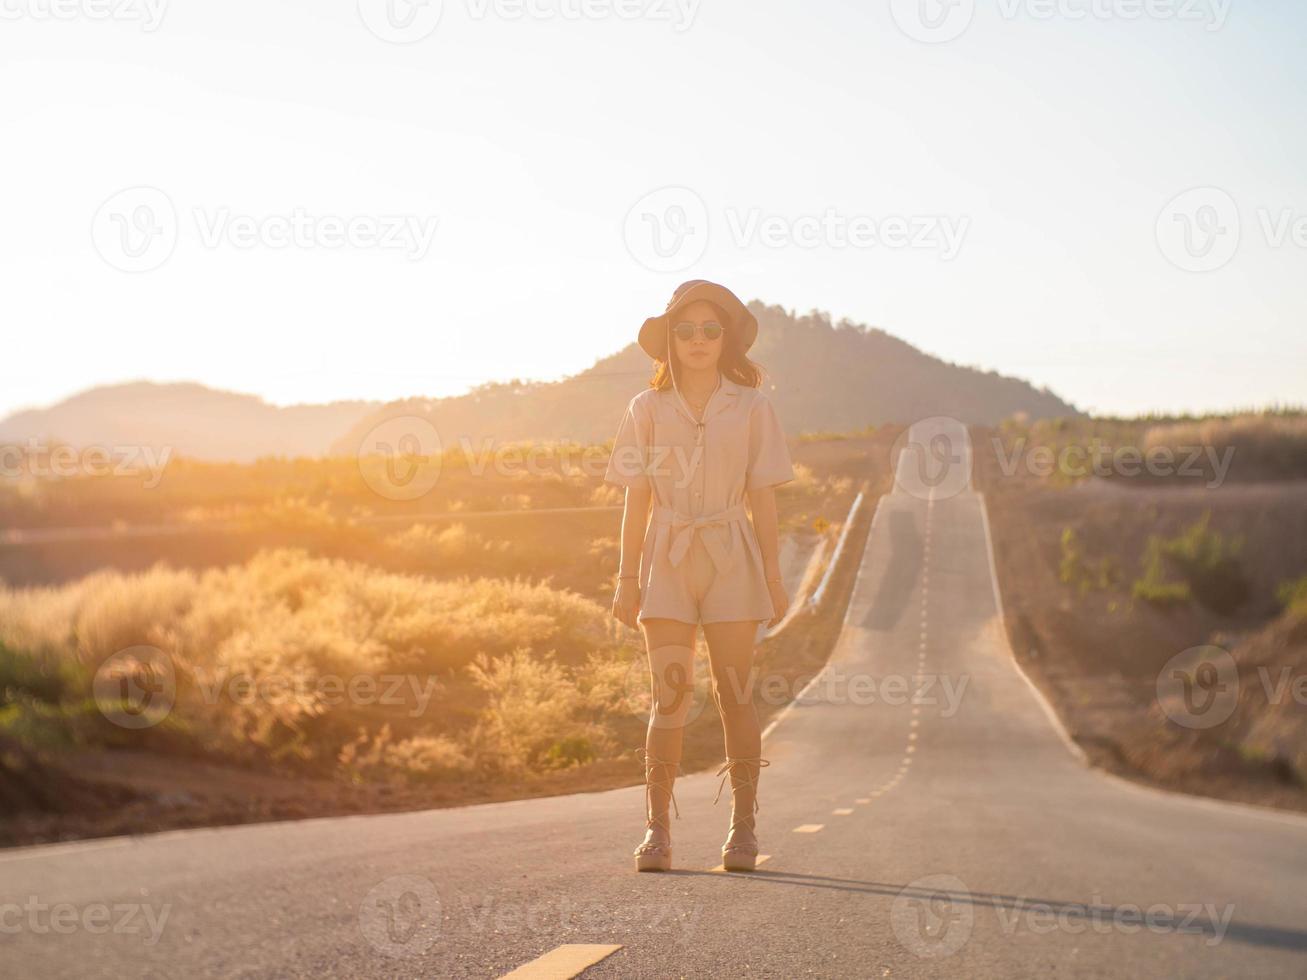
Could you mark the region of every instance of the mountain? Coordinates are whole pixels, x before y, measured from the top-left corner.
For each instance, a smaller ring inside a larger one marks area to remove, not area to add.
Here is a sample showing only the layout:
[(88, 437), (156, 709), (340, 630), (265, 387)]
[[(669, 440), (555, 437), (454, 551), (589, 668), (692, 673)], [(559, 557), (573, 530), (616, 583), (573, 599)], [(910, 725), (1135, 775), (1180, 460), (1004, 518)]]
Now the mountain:
[[(1046, 389), (1037, 388), (1022, 380), (946, 362), (882, 331), (843, 321), (833, 325), (826, 313), (814, 312), (802, 317), (755, 301), (749, 305), (760, 321), (760, 332), (749, 356), (768, 370), (764, 385), (788, 431), (849, 430), (887, 422), (907, 422), (934, 415), (947, 415), (972, 424), (992, 424), (1021, 411), (1035, 419), (1083, 414)], [(634, 342), (585, 371), (556, 383), (490, 383), (464, 395), (439, 399), (411, 399), (390, 403), (360, 422), (334, 447), (337, 453), (353, 453), (370, 430), (395, 416), (414, 415), (431, 421), (447, 448), (463, 436), (479, 447), (483, 440), (571, 439), (583, 442), (600, 441), (613, 437), (626, 402), (648, 384), (653, 364)]]
[(258, 397), (211, 389), (195, 383), (156, 384), (147, 381), (88, 389), (48, 409), (21, 411), (0, 421), (0, 443), (24, 445), (30, 440), (65, 443), (79, 448), (95, 446), (112, 450), (146, 446), (159, 450), (169, 446), (174, 455), (203, 459), (245, 462), (269, 455), (300, 456), (322, 455), (361, 418), (382, 407), (382, 403), (359, 401), (338, 402), (324, 405), (271, 406)]
[[(355, 401), (278, 408), (254, 396), (215, 390), (196, 384), (134, 383), (90, 389), (48, 409), (20, 412), (0, 421), (0, 444), (56, 440), (78, 447), (171, 447), (174, 455), (243, 462), (266, 456), (315, 456), (332, 453), (352, 455), (370, 431), (390, 417), (416, 415), (432, 422), (447, 448), (464, 436), (479, 448), (484, 441), (567, 439), (590, 443), (612, 438), (626, 402), (648, 384), (653, 363), (633, 342), (587, 370), (560, 381), (490, 383), (463, 395), (438, 399), (416, 398), (387, 403)], [(759, 338), (749, 355), (769, 372), (765, 386), (789, 432), (849, 430), (886, 422), (908, 422), (931, 415), (948, 415), (969, 423), (993, 424), (1019, 411), (1036, 418), (1081, 414), (1052, 393), (1021, 380), (946, 362), (882, 331), (842, 321), (834, 325), (826, 314), (814, 312), (802, 317), (756, 302), (749, 304), (760, 320)]]

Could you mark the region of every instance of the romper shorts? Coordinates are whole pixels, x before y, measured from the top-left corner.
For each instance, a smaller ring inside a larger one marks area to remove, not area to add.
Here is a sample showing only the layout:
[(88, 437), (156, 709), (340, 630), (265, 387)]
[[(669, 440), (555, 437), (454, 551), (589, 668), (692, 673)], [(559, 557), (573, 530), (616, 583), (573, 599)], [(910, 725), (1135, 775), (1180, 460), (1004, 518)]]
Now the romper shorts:
[(643, 543), (640, 572), (641, 608), (638, 619), (668, 618), (692, 624), (768, 620), (774, 615), (759, 546), (744, 503), (747, 490), (787, 482), (795, 478), (784, 435), (769, 399), (759, 391), (723, 377), (699, 424), (684, 411), (676, 392), (647, 389), (631, 399), (618, 432), (604, 481), (626, 487), (650, 486), (653, 504)]
[(696, 527), (688, 515), (680, 515), (668, 508), (655, 506), (651, 519), (642, 564), (642, 608), (638, 619), (667, 618), (690, 623), (704, 623), (769, 620), (775, 613), (766, 585), (761, 554), (743, 503), (715, 515), (724, 518), (724, 523)]

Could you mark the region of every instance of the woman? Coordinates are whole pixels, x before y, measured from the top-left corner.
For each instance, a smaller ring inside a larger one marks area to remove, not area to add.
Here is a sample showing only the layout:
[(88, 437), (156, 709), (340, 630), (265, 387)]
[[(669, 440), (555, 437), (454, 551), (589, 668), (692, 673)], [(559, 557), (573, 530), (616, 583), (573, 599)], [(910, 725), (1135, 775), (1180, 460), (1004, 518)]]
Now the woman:
[(630, 400), (616, 438), (604, 480), (625, 487), (620, 569), (612, 614), (627, 626), (644, 628), (654, 698), (645, 743), (646, 835), (634, 853), (637, 871), (669, 870), (671, 862), (669, 807), (681, 756), (682, 732), (689, 711), (695, 631), (702, 623), (708, 646), (714, 693), (724, 727), (726, 760), (718, 774), (729, 773), (733, 797), (730, 829), (721, 853), (726, 871), (754, 870), (758, 852), (754, 823), (759, 772), (763, 765), (759, 724), (752, 700), (754, 643), (760, 621), (774, 626), (784, 615), (790, 602), (781, 578), (774, 487), (795, 478), (784, 435), (770, 400), (759, 390), (762, 370), (745, 355), (757, 336), (757, 319), (728, 288), (696, 279), (679, 286), (663, 314), (646, 320), (639, 333), (639, 346), (657, 362), (651, 386)]

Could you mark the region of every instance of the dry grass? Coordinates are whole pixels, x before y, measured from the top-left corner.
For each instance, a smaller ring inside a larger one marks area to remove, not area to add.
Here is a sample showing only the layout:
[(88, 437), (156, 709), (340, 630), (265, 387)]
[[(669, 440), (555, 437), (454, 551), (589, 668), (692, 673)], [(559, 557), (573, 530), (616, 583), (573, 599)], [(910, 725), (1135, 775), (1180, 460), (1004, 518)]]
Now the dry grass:
[(1236, 464), (1242, 472), (1252, 471), (1261, 476), (1270, 478), (1300, 476), (1307, 472), (1307, 416), (1272, 413), (1258, 413), (1224, 417), (1217, 417), (1150, 426), (1144, 434), (1143, 445), (1146, 450), (1169, 449), (1175, 452), (1191, 445), (1234, 451)]
[[(18, 693), (0, 716), (0, 730), (21, 731), (40, 741), (94, 740), (104, 727), (71, 726), (69, 707), (88, 703), (95, 671), (117, 652), (143, 643), (167, 652), (177, 669), (176, 702), (168, 730), (185, 734), (189, 750), (254, 761), (277, 757), (320, 769), (339, 764), (355, 772), (383, 768), (426, 776), (472, 769), (517, 771), (598, 757), (612, 748), (604, 728), (606, 712), (623, 710), (620, 689), (596, 687), (630, 656), (605, 609), (574, 593), (519, 580), (485, 579), (436, 580), (379, 571), (360, 564), (311, 557), (300, 550), (264, 551), (247, 563), (198, 573), (159, 566), (137, 575), (102, 573), (58, 589), (0, 590), (0, 645), (38, 671), (65, 671), (67, 678), (56, 704)], [(432, 534), (439, 547), (467, 548), (466, 532), (417, 528), (401, 537)], [(378, 680), (358, 696), (334, 689), (325, 678)], [(395, 704), (378, 701), (393, 677), (405, 679), (395, 687)], [(423, 704), (417, 693), (433, 689), (441, 693)], [(565, 743), (579, 737), (587, 740), (583, 751)]]
[[(1061, 418), (1033, 421), (1020, 417), (1009, 418), (994, 431), (978, 430), (973, 434), (989, 443), (984, 477), (992, 490), (1023, 489), (1034, 485), (1069, 486), (1096, 476), (1123, 482), (1168, 482), (1210, 486), (1225, 479), (1248, 481), (1307, 477), (1307, 413), (1287, 409), (1243, 412), (1211, 417)], [(999, 463), (999, 455), (1010, 462), (1006, 473)]]

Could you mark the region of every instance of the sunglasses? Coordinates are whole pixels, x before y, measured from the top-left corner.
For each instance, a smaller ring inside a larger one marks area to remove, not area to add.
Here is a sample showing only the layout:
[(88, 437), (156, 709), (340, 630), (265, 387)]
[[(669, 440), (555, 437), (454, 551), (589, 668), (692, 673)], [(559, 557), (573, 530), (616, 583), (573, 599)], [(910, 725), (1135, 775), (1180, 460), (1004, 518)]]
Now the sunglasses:
[(715, 321), (708, 321), (700, 325), (688, 322), (677, 323), (673, 328), (675, 335), (682, 341), (687, 342), (693, 339), (697, 331), (701, 331), (705, 340), (714, 341), (721, 337), (724, 331), (723, 325)]

